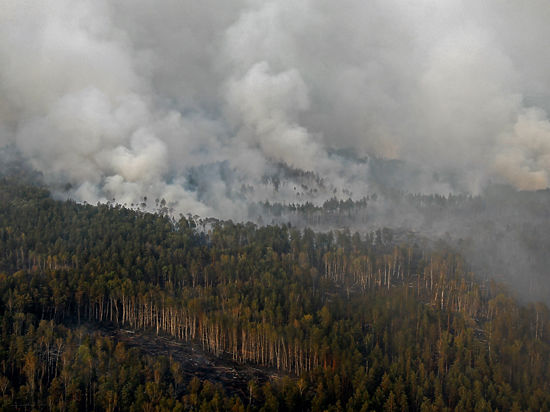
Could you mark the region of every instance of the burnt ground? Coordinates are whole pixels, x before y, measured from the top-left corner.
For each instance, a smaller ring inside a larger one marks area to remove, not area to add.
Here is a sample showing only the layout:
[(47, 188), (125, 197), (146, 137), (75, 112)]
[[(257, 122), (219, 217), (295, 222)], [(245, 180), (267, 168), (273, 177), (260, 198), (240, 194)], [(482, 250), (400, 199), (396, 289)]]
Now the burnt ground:
[(134, 347), (146, 354), (153, 356), (162, 356), (173, 359), (181, 364), (186, 383), (195, 377), (201, 380), (207, 380), (215, 384), (220, 384), (228, 395), (237, 395), (244, 401), (248, 400), (248, 384), (252, 380), (262, 383), (268, 380), (279, 380), (285, 375), (276, 369), (259, 367), (234, 362), (229, 356), (218, 357), (202, 349), (200, 344), (178, 341), (171, 337), (157, 335), (141, 331), (137, 332), (125, 329), (119, 329), (112, 327), (105, 326), (100, 329), (101, 334), (111, 337), (115, 341), (123, 342), (129, 348)]

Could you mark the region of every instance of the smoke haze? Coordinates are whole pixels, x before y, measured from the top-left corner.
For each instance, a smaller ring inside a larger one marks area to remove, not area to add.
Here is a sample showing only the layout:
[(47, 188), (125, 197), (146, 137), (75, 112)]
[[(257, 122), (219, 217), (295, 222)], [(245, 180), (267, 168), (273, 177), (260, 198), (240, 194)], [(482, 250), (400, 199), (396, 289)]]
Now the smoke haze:
[[(546, 0), (514, 1), (417, 1), (237, 0), (233, 1), (51, 0), (46, 2), (0, 0), (0, 146), (13, 145), (60, 195), (90, 202), (114, 199), (127, 204), (142, 202), (144, 196), (164, 199), (178, 211), (238, 219), (246, 217), (246, 204), (251, 201), (294, 201), (298, 199), (361, 196), (372, 190), (369, 163), (357, 160), (371, 156), (402, 160), (423, 171), (404, 183), (408, 191), (425, 193), (480, 192), (489, 182), (510, 184), (519, 189), (544, 189), (550, 185), (550, 81), (549, 70), (550, 4)], [(304, 174), (298, 182), (291, 176), (281, 184), (275, 182), (282, 167), (311, 172), (320, 177), (313, 186), (302, 187)]]

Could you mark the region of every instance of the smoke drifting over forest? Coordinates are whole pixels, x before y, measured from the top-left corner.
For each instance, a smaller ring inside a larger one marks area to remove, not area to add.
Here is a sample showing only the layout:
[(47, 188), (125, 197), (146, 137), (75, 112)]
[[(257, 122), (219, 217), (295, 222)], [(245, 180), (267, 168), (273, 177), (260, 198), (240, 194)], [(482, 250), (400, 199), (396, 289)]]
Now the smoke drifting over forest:
[[(163, 198), (178, 211), (242, 219), (245, 202), (270, 199), (297, 201), (292, 179), (272, 190), (281, 167), (312, 172), (324, 180), (317, 194), (322, 201), (331, 195), (360, 197), (371, 190), (369, 162), (356, 161), (369, 156), (402, 160), (422, 171), (405, 183), (407, 191), (424, 193), (479, 192), (491, 181), (529, 190), (548, 188), (550, 181), (549, 63), (550, 7), (547, 1), (416, 1), (209, 1), (80, 1), (56, 0), (45, 2), (1, 0), (0, 9), (0, 146), (13, 145), (58, 191), (78, 200), (93, 202), (115, 198), (118, 202), (137, 203), (144, 197)], [(354, 154), (353, 159), (341, 154), (343, 150)]]

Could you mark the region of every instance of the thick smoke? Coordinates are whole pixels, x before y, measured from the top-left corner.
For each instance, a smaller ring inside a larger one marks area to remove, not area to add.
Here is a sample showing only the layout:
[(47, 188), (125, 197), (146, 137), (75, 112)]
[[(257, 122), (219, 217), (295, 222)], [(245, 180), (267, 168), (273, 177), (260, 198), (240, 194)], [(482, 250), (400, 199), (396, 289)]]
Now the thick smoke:
[[(490, 182), (509, 183), (520, 189), (543, 189), (550, 185), (550, 85), (549, 68), (550, 4), (545, 0), (518, 1), (418, 1), (238, 0), (234, 1), (56, 0), (40, 2), (25, 0), (0, 0), (0, 145), (14, 145), (60, 194), (89, 202), (112, 200), (129, 204), (162, 197), (178, 211), (245, 219), (247, 202), (269, 199), (295, 201), (308, 198), (367, 194), (371, 186), (368, 163), (352, 160), (373, 156), (403, 160), (424, 170), (420, 179), (407, 181), (410, 191), (437, 192), (478, 192)], [(314, 187), (303, 184), (305, 173), (287, 173), (287, 182), (276, 182), (281, 166), (294, 171), (310, 171), (322, 178)], [(337, 153), (342, 149), (354, 154), (353, 159)]]

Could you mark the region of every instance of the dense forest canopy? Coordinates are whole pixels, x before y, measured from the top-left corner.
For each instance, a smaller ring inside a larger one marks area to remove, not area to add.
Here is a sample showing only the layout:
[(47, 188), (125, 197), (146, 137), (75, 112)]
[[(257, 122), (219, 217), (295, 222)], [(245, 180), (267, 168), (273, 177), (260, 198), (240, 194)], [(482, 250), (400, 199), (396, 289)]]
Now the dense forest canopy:
[(220, 0), (57, 0), (39, 1), (1, 0), (0, 13), (0, 411), (177, 411), (181, 410), (284, 411), (550, 411), (550, 121), (550, 1), (454, 0), (440, 1)]
[[(268, 226), (213, 220), (204, 221), (128, 209), (116, 204), (89, 205), (52, 200), (44, 188), (4, 179), (0, 182), (1, 395), (3, 409), (90, 410), (180, 410), (184, 409), (253, 410), (544, 410), (550, 409), (550, 312), (542, 303), (519, 304), (502, 285), (477, 278), (469, 264), (446, 242), (427, 242), (413, 235), (382, 229), (363, 235), (346, 230), (317, 233), (287, 225)], [(279, 371), (271, 378), (252, 377), (239, 391), (194, 377), (176, 356), (156, 356), (105, 332), (108, 328), (198, 345), (196, 349), (236, 365), (247, 364), (266, 371)]]
[(332, 198), (324, 202), (316, 203), (310, 201), (293, 203), (265, 202), (250, 208), (250, 216), (261, 222), (282, 223), (290, 222), (295, 227), (309, 227), (317, 231), (326, 231), (336, 228), (350, 227), (361, 233), (367, 233), (381, 227), (388, 227), (399, 233), (412, 232), (427, 239), (443, 239), (456, 250), (460, 252), (480, 276), (497, 279), (506, 284), (524, 301), (541, 300), (548, 304), (550, 295), (550, 279), (548, 272), (550, 257), (547, 252), (550, 247), (550, 190), (530, 191), (519, 191), (509, 186), (493, 185), (488, 187), (480, 195), (458, 194), (438, 195), (414, 194), (388, 187), (382, 188), (358, 200)]

